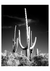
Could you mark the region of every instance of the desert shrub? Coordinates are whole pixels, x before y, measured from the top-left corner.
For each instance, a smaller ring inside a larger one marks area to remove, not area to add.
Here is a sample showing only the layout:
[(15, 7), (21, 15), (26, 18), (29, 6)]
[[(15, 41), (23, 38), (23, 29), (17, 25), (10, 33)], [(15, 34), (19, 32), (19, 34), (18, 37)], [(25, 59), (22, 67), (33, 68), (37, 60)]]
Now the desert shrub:
[(7, 63), (8, 57), (4, 56), (6, 57), (2, 56), (1, 58), (2, 58), (1, 64), (3, 65), (1, 66), (7, 66)]
[(2, 61), (1, 62), (2, 66), (48, 66), (48, 58), (45, 56), (40, 56), (42, 55), (38, 56), (34, 56), (31, 60), (30, 62), (27, 57), (25, 55), (21, 55), (17, 53), (12, 54), (14, 53), (10, 53), (6, 51), (6, 54), (2, 53), (4, 54), (1, 56)]
[(29, 66), (30, 64), (28, 60), (26, 59), (28, 58), (22, 57), (19, 58), (20, 64), (19, 66)]
[(48, 62), (47, 59), (41, 56), (35, 56), (34, 58), (33, 56), (32, 62), (33, 60), (32, 65), (35, 66), (33, 65), (38, 66), (48, 66)]

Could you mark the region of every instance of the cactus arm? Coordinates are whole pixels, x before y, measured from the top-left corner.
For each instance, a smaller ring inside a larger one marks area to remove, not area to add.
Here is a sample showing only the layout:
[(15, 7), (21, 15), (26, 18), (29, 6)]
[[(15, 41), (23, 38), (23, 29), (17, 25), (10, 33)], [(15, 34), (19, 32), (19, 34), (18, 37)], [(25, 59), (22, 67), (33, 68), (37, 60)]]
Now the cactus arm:
[(17, 53), (18, 45), (18, 37), (16, 40), (16, 51)]
[(13, 40), (15, 46), (16, 43), (16, 26), (15, 24), (14, 35), (14, 39)]
[(25, 18), (26, 24), (26, 28), (27, 40), (27, 44), (28, 42), (28, 23), (27, 16), (26, 7), (25, 9)]
[(32, 30), (31, 32), (31, 47), (32, 45)]
[(16, 48), (16, 24), (15, 26), (14, 33), (13, 44), (13, 52), (15, 52)]
[(24, 49), (25, 48), (21, 43), (20, 33), (20, 29), (19, 31), (19, 42), (20, 46)]
[(39, 55), (39, 51), (37, 47), (37, 57)]
[(35, 37), (35, 40), (32, 46), (32, 47), (29, 48), (32, 49), (33, 49), (36, 43), (37, 39), (37, 37)]
[(18, 37), (17, 39), (17, 49), (18, 47)]

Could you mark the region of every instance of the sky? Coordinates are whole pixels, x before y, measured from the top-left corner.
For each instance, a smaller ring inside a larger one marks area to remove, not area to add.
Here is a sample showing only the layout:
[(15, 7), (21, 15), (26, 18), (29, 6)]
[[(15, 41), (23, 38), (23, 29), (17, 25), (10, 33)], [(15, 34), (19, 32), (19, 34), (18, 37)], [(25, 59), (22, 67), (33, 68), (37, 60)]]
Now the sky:
[[(21, 33), (21, 38), (22, 44), (25, 48), (27, 46), (26, 43), (27, 45), (26, 40), (26, 25), (21, 25), (24, 24), (25, 24), (25, 15), (24, 8), (28, 9), (27, 10), (27, 14), (28, 20), (32, 20), (28, 23), (31, 29), (32, 33), (32, 41), (34, 42), (35, 37), (37, 37), (37, 42), (34, 49), (34, 52), (36, 52), (37, 47), (40, 51), (41, 49), (41, 52), (46, 53), (48, 52), (48, 5), (3, 5), (1, 6), (2, 10), (2, 14), (1, 19), (2, 17), (2, 51), (6, 50), (11, 51), (12, 51), (13, 41), (12, 42), (14, 35), (14, 28), (16, 24), (18, 26), (16, 32), (16, 34), (17, 32), (16, 37), (18, 37), (18, 29), (20, 29)], [(23, 49), (19, 46), (18, 51), (19, 52)], [(22, 26), (19, 26), (20, 25)], [(24, 53), (24, 50), (23, 51)]]

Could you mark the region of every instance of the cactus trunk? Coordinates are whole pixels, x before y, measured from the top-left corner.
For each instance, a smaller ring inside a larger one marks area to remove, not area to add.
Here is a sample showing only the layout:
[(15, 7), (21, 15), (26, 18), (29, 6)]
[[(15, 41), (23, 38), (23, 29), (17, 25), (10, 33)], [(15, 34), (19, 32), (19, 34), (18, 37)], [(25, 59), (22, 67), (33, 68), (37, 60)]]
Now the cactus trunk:
[(15, 52), (16, 48), (16, 24), (15, 27), (14, 34), (13, 45), (13, 52)]

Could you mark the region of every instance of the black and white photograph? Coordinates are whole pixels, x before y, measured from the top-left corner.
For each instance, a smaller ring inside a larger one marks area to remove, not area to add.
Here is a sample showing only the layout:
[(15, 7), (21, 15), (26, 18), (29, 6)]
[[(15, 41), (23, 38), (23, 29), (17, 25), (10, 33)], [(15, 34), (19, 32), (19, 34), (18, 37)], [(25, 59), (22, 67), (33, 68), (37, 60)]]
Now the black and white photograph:
[(1, 66), (31, 66), (35, 67), (36, 66), (49, 66), (49, 45), (48, 38), (49, 34), (48, 36), (49, 31), (48, 28), (49, 30), (48, 25), (49, 25), (48, 22), (49, 24), (48, 19), (49, 19), (48, 14), (49, 5), (1, 5), (1, 35), (2, 35), (1, 39), (2, 43), (1, 52)]

